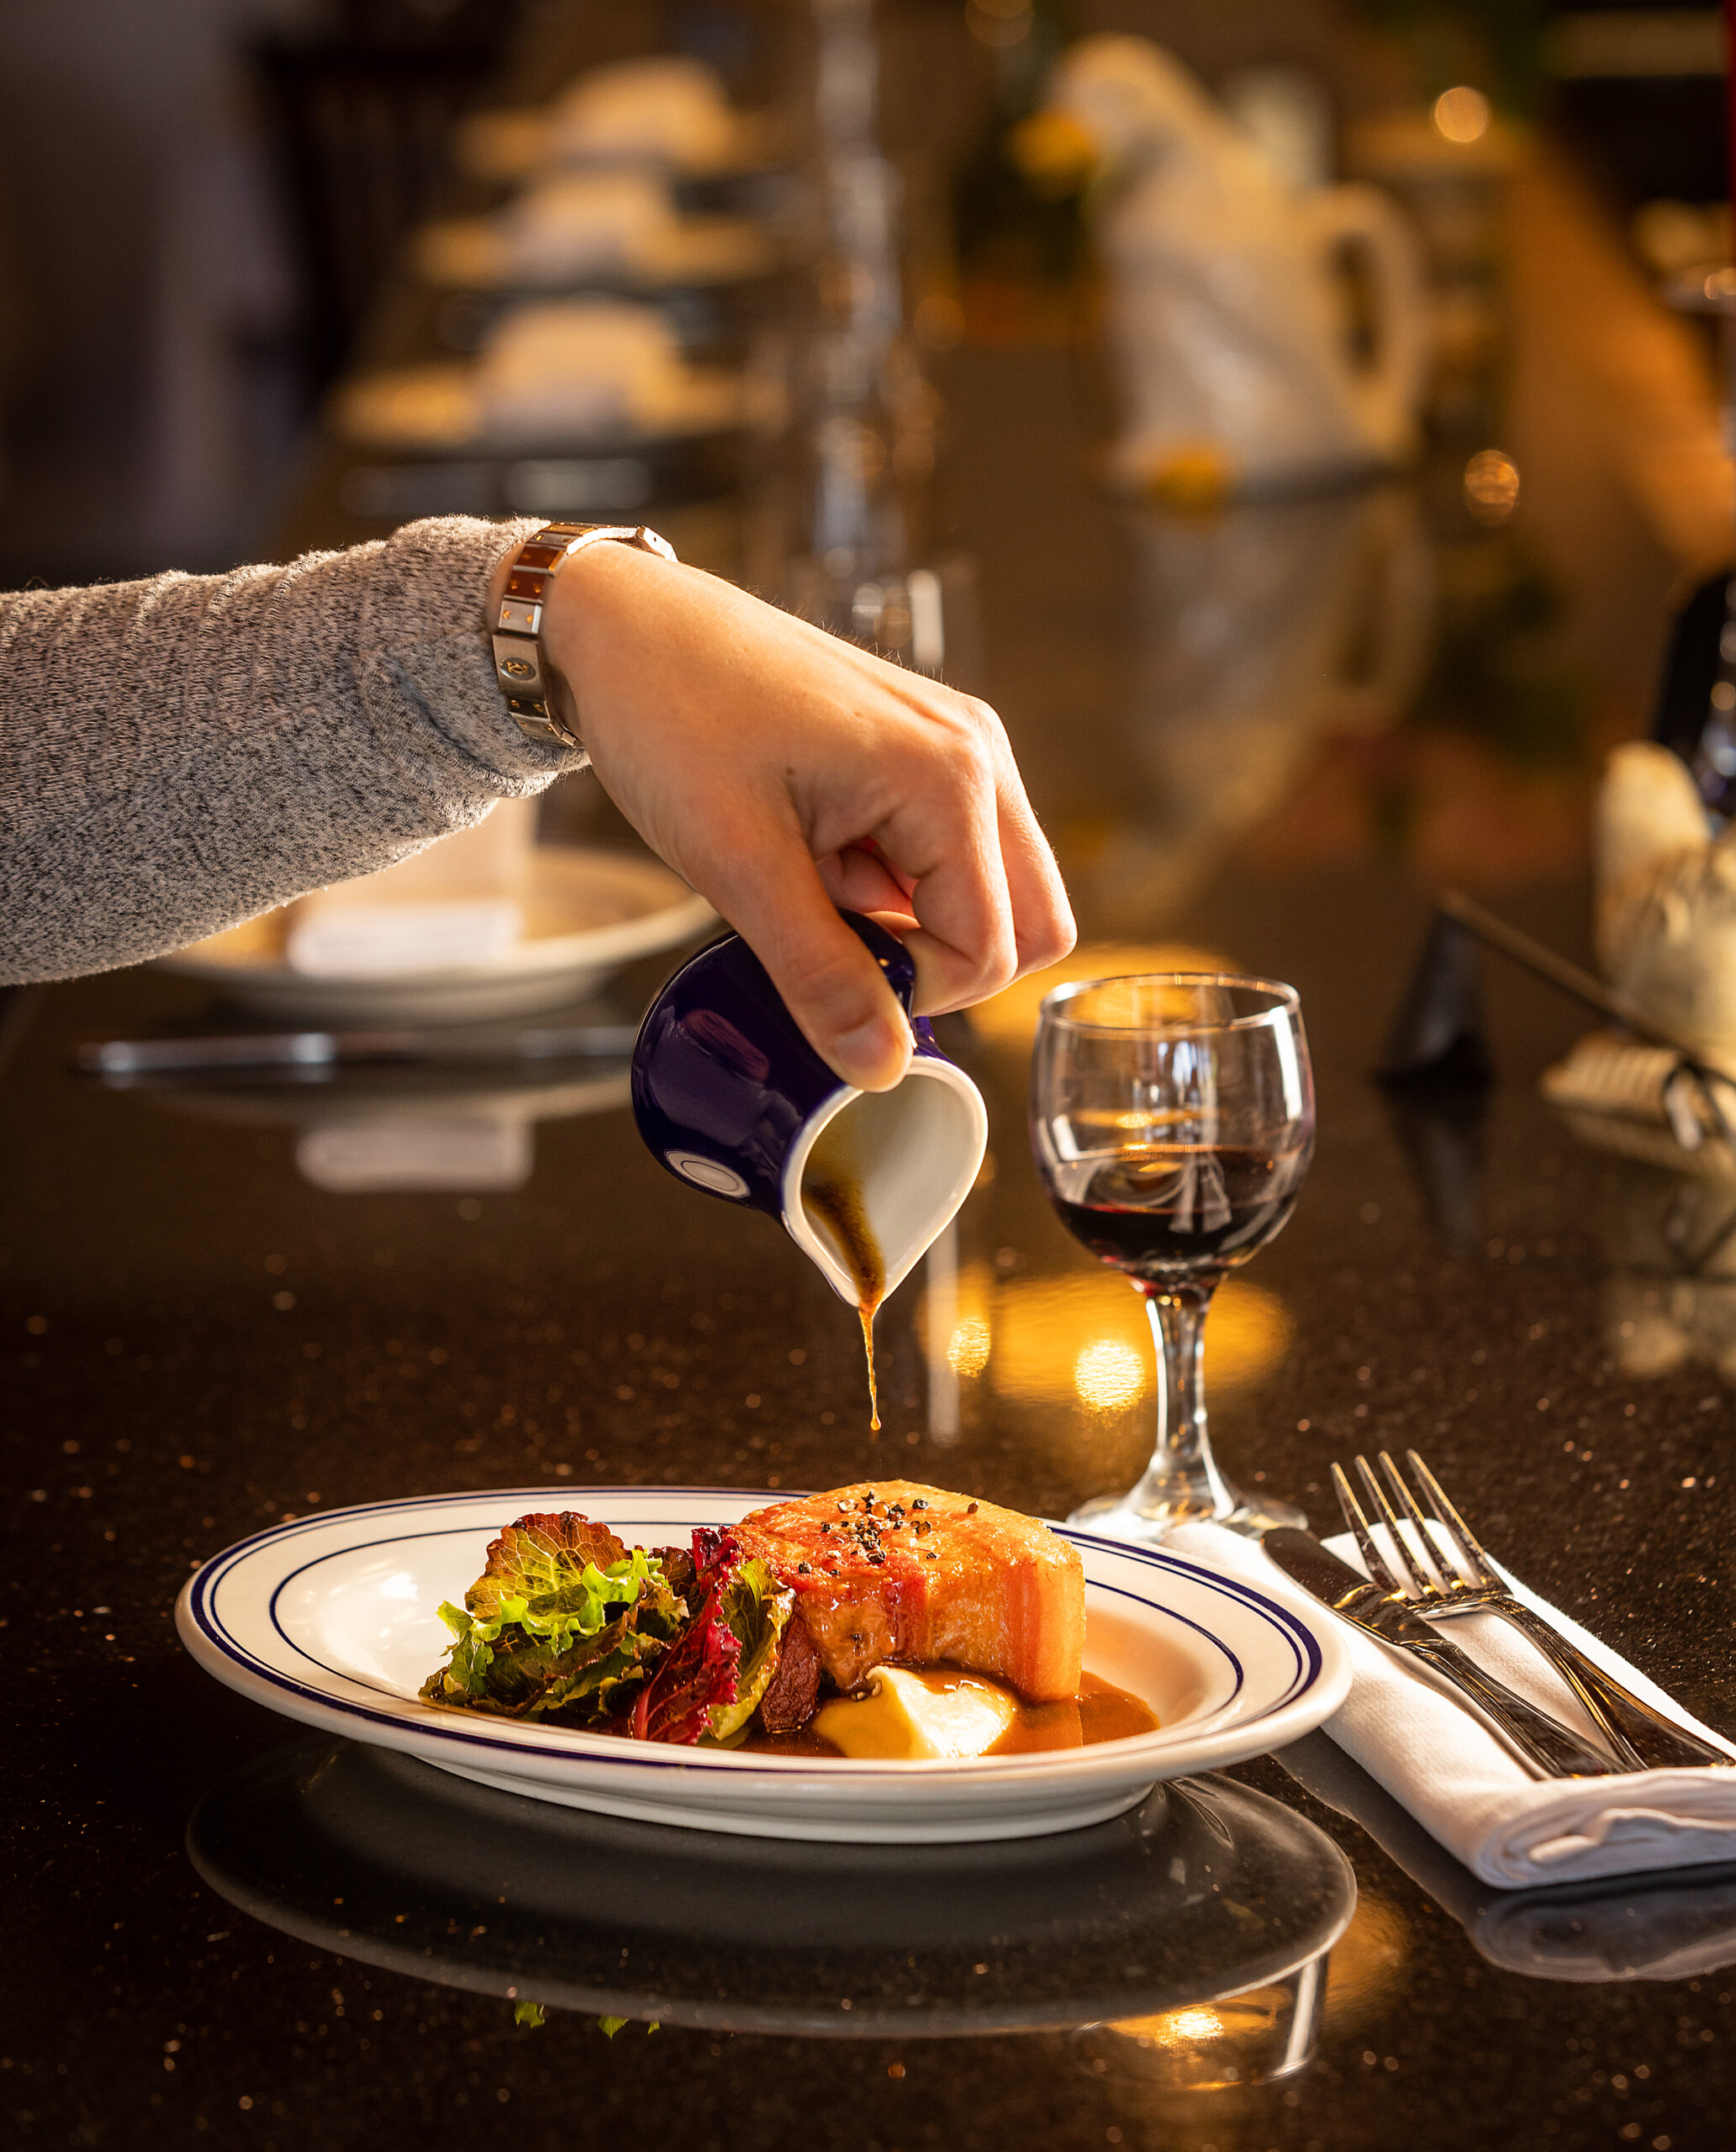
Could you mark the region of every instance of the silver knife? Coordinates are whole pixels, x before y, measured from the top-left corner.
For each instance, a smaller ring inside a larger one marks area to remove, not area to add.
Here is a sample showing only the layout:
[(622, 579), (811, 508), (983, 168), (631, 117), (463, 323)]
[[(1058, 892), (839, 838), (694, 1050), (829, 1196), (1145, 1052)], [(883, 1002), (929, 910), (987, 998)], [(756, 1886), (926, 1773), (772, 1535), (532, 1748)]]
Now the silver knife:
[(119, 1084), (159, 1074), (196, 1071), (287, 1069), (298, 1073), (321, 1073), (340, 1065), (385, 1064), (468, 1065), (473, 1063), (626, 1057), (632, 1052), (637, 1028), (631, 1025), (594, 1023), (551, 1029), (490, 1030), (266, 1032), (80, 1042), (72, 1052), (77, 1068)]
[(1496, 1680), (1418, 1615), (1401, 1594), (1383, 1592), (1306, 1532), (1285, 1526), (1264, 1532), (1260, 1543), (1279, 1568), (1317, 1600), (1385, 1643), (1422, 1659), (1469, 1698), (1542, 1777), (1614, 1775), (1625, 1768), (1556, 1718)]

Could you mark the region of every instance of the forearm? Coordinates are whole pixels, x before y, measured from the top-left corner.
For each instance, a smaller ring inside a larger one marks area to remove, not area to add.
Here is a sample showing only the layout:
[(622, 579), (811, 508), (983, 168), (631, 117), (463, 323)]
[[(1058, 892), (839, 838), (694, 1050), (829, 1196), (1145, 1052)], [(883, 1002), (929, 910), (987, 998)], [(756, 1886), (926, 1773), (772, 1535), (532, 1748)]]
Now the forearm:
[(498, 564), (530, 530), (454, 518), (409, 526), (388, 542), (220, 577), (166, 576), (143, 583), (0, 596), (0, 980), (48, 978), (109, 968), (171, 949), (315, 888), (374, 870), (479, 819), (499, 798), (536, 791), (577, 759), (569, 752), (525, 740), (507, 715), (493, 679), (485, 625), (485, 599)]

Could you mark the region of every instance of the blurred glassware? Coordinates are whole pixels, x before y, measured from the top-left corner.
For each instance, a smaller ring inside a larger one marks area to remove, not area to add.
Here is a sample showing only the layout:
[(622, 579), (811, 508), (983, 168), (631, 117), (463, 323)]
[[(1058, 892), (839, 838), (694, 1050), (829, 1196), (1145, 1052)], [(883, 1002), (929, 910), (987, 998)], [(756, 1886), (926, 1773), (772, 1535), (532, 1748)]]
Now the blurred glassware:
[(1090, 981), (1056, 989), (1044, 1000), (1031, 1073), (1030, 1133), (1040, 1175), (1063, 1225), (1100, 1260), (1121, 1271), (1144, 1300), (1159, 1373), (1154, 1448), (1142, 1478), (1127, 1494), (1089, 1501), (1069, 1520), (1137, 1543), (1156, 1544), (1179, 1523), (1206, 1518), (1252, 1535), (1302, 1519), (1288, 1504), (1244, 1496), (1217, 1466), (1208, 1435), (1201, 1361), (1204, 1327), (1214, 1289), (1279, 1233), (1294, 1210), (1312, 1155), (1316, 1117), (1307, 1042), (1295, 991), (1274, 982), (1220, 974), (1166, 974)]
[(1422, 240), (1427, 277), (1427, 353), (1422, 404), (1431, 432), (1468, 450), (1500, 435), (1507, 361), (1506, 219), (1509, 183), (1523, 153), (1524, 136), (1512, 122), (1491, 115), (1483, 99), (1481, 127), (1472, 127), (1463, 88), (1447, 91), (1431, 108), (1390, 113), (1356, 122), (1346, 132), (1346, 166), (1352, 174), (1386, 190), (1402, 203)]
[(1252, 140), (1277, 177), (1289, 188), (1298, 193), (1331, 185), (1334, 169), (1334, 124), (1330, 97), (1320, 76), (1301, 66), (1264, 66), (1237, 71), (1223, 82), (1219, 95), (1227, 112)]
[(768, 549), (779, 551), (777, 581), (791, 608), (815, 623), (963, 688), (981, 684), (973, 566), (938, 549), (929, 510), (942, 406), (906, 330), (901, 177), (879, 145), (879, 57), (873, 0), (810, 0), (815, 54), (813, 150), (815, 193), (824, 211), (815, 319), (807, 336), (783, 346), (778, 409), (785, 425), (780, 470), (767, 469), (762, 488)]
[(1427, 666), (1434, 590), (1432, 558), (1417, 496), (1409, 488), (1390, 486), (1306, 502), (1240, 505), (1206, 519), (1153, 509), (1130, 519), (1137, 588), (1137, 666), (1123, 729), (1141, 783), (1075, 870), (1110, 931), (1149, 930), (1175, 915), (1237, 841), (1266, 819), (1294, 789), (1311, 758), (1332, 737), (1371, 737), (1400, 721)]
[[(1046, 98), (1047, 131), (1023, 136), (1047, 143), (1058, 120), (1074, 129), (1100, 177), (1091, 196), (1096, 247), (1106, 273), (1105, 323), (1122, 418), (1107, 466), (1115, 484), (1183, 506), (1205, 507), (1227, 498), (1310, 491), (1405, 463), (1414, 455), (1426, 335), (1420, 256), (1405, 217), (1385, 194), (1364, 186), (1291, 191), (1246, 134), (1173, 58), (1142, 38), (1100, 35), (1072, 46), (1053, 73)], [(1357, 305), (1348, 304), (1342, 261), (1358, 262)]]

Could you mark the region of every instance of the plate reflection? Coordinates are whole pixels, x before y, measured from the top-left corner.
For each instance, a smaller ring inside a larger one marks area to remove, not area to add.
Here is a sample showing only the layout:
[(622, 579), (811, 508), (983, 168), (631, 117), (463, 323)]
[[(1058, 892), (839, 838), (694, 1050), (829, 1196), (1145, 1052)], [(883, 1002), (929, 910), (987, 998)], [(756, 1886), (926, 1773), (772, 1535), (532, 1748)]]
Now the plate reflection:
[(1211, 2002), (1094, 2027), (1077, 2035), (1079, 2065), (1085, 2073), (1116, 2083), (1158, 2093), (1215, 2091), (1275, 2081), (1301, 2070), (1313, 2056), (1322, 2020), (1327, 1959), (1313, 1959), (1285, 1978)]
[(1115, 1822), (1052, 1838), (966, 1846), (875, 1848), (746, 1840), (589, 1815), (460, 1782), (412, 1759), (314, 1736), (278, 1748), (230, 1776), (203, 1799), (188, 1826), (188, 1852), (203, 1879), (233, 1905), (274, 1928), (345, 1957), (456, 1987), (611, 2018), (815, 2037), (935, 2037), (1078, 2028), (1207, 2008), (1238, 2058), (1252, 1991), (1296, 1988), (1351, 1921), (1356, 1889), (1348, 1862), (1322, 1832), (1280, 1803), (1217, 1776), (1178, 1781)]

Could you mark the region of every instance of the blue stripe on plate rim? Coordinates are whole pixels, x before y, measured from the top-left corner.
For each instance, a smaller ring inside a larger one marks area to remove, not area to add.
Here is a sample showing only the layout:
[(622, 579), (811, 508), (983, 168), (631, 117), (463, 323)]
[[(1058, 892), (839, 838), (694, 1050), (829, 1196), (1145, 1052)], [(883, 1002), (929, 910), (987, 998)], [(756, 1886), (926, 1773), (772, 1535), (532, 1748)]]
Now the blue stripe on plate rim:
[[(601, 1496), (613, 1504), (641, 1500), (738, 1499), (751, 1506), (801, 1498), (795, 1490), (710, 1487), (575, 1485), (555, 1489), (479, 1490), (353, 1506), (282, 1522), (235, 1543), (207, 1562), (182, 1588), (188, 1617), (214, 1651), (265, 1685), (300, 1697), (334, 1714), (396, 1729), (414, 1728), (418, 1737), (526, 1758), (583, 1754), (586, 1761), (660, 1770), (691, 1770), (701, 1755), (666, 1759), (645, 1753), (650, 1744), (632, 1744), (619, 1755), (605, 1748), (572, 1749), (557, 1738), (574, 1729), (522, 1729), (544, 1737), (536, 1741), (493, 1737), (453, 1713), (409, 1717), (403, 1710), (376, 1711), (294, 1679), (268, 1665), (233, 1635), (214, 1611), (214, 1596), (229, 1573), (261, 1548), (371, 1515), (430, 1511), (483, 1501), (508, 1505), (550, 1497)], [(1286, 1708), (1320, 1679), (1322, 1659), (1313, 1632), (1290, 1609), (1240, 1580), (1224, 1577), (1159, 1548), (1149, 1549), (1062, 1525), (1052, 1527), (1074, 1543), (1174, 1573), (1261, 1613), (1290, 1646), (1297, 1669), (1284, 1694), (1236, 1730), (1244, 1733)], [(984, 1759), (860, 1764), (828, 1759), (826, 1778), (882, 1778), (892, 1769), (952, 1775), (982, 1770)], [(729, 1774), (786, 1777), (805, 1768), (799, 1759), (754, 1762), (734, 1752), (704, 1752), (702, 1768), (724, 1767)], [(270, 1603), (272, 1626), (292, 1650), (335, 1678), (360, 1685), (356, 1677), (325, 1667), (283, 1630), (277, 1617), (277, 1600), (291, 1579), (286, 1575), (274, 1588)], [(992, 1759), (997, 1780), (1050, 1768), (1050, 1758), (1038, 1754)], [(1236, 1668), (1236, 1690), (1211, 1717), (1218, 1720), (1246, 1680), (1242, 1664), (1222, 1640), (1171, 1608), (1163, 1612), (1205, 1634)], [(396, 1534), (372, 1546), (439, 1534)], [(1092, 1587), (1137, 1600), (1138, 1596), (1112, 1585)], [(1121, 1743), (1103, 1744), (1106, 1762)]]

